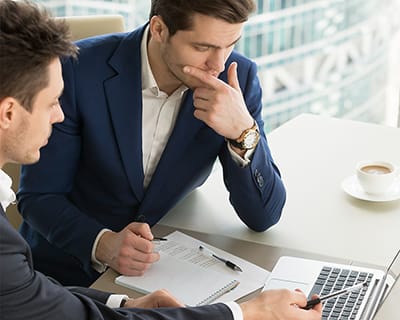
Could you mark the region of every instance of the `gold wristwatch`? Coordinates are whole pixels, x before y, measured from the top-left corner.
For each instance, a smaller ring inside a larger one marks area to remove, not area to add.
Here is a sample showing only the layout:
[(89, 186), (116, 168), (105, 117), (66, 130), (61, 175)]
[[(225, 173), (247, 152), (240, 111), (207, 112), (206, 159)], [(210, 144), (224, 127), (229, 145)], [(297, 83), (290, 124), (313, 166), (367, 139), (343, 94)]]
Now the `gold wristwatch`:
[(259, 140), (260, 136), (259, 130), (256, 122), (254, 120), (254, 125), (250, 128), (247, 129), (243, 131), (239, 137), (240, 138), (234, 139), (227, 139), (229, 143), (233, 146), (238, 148), (242, 150), (246, 150), (255, 148)]

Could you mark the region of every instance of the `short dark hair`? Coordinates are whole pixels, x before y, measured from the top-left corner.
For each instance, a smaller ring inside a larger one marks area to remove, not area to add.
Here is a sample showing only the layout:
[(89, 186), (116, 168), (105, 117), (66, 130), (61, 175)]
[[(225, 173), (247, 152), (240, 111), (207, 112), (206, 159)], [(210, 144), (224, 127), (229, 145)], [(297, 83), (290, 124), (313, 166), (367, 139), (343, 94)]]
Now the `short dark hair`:
[(31, 111), (37, 93), (46, 87), (49, 81), (48, 66), (53, 59), (71, 56), (76, 56), (78, 49), (72, 41), (68, 26), (64, 21), (55, 21), (47, 10), (34, 3), (27, 1), (0, 0), (0, 101), (7, 97), (14, 97), (26, 110)]
[(242, 23), (248, 20), (249, 15), (255, 10), (255, 4), (253, 0), (151, 0), (150, 20), (153, 16), (157, 15), (161, 17), (168, 28), (170, 36), (174, 35), (179, 30), (189, 30), (192, 26), (192, 16), (197, 13), (223, 20), (230, 23)]

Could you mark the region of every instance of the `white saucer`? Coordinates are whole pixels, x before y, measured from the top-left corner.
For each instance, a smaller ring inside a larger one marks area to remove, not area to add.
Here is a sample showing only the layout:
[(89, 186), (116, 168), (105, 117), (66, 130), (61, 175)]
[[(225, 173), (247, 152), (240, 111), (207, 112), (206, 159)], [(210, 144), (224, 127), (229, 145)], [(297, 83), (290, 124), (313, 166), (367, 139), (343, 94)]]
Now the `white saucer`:
[(392, 201), (400, 199), (400, 178), (397, 178), (392, 186), (386, 193), (377, 195), (367, 193), (363, 190), (358, 181), (356, 175), (351, 176), (346, 178), (342, 183), (342, 187), (345, 192), (350, 195), (358, 199), (376, 202), (383, 202)]

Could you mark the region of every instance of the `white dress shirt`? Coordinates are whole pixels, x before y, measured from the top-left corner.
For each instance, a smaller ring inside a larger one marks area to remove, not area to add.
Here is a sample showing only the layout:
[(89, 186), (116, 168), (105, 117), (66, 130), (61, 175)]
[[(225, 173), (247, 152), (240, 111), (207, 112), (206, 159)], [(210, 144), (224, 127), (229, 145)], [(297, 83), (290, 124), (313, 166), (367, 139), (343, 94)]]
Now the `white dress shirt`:
[(11, 188), (12, 183), (12, 179), (2, 170), (0, 168), (0, 202), (2, 206), (4, 211), (6, 211), (6, 209), (10, 204), (15, 202), (16, 198), (14, 191)]
[(188, 87), (182, 85), (169, 96), (164, 92), (160, 90), (153, 75), (148, 59), (147, 45), (148, 31), (148, 26), (144, 33), (141, 44), (142, 91), (143, 106), (142, 115), (142, 145), (143, 157), (144, 179), (144, 188), (148, 186), (175, 125), (177, 116), (179, 112), (181, 104)]

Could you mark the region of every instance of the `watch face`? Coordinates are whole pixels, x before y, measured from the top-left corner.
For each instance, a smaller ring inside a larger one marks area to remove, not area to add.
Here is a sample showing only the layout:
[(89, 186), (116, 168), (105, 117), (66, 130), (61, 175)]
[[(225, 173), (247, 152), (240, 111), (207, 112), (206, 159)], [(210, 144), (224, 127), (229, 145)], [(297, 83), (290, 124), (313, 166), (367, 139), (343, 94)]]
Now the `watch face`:
[(250, 131), (246, 136), (243, 141), (243, 145), (246, 149), (250, 149), (254, 147), (257, 143), (259, 138), (259, 135), (257, 131)]

